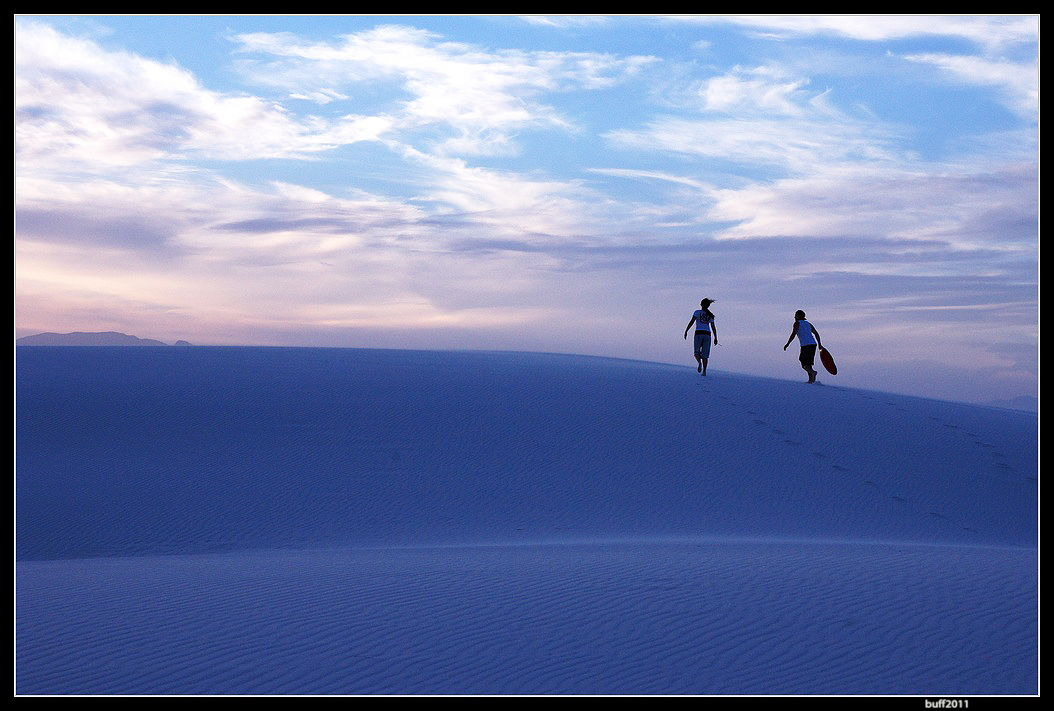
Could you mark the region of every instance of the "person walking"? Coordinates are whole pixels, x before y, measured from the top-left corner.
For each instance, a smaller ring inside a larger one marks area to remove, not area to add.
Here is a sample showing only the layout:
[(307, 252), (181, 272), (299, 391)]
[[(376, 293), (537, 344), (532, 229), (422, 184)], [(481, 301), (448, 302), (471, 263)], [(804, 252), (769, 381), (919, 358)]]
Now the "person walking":
[(801, 366), (808, 374), (808, 383), (815, 383), (817, 372), (813, 367), (817, 348), (823, 349), (819, 333), (807, 319), (804, 310), (797, 310), (794, 315), (795, 322), (787, 342), (784, 347), (785, 352), (796, 336), (800, 344), (800, 352), (799, 359)]
[(714, 315), (708, 308), (715, 301), (705, 297), (700, 303), (700, 309), (695, 311), (685, 330), (684, 337), (685, 341), (694, 323), (695, 326), (694, 343), (694, 356), (698, 363), (697, 371), (705, 377), (711, 348), (710, 339), (712, 334), (714, 345), (718, 345), (718, 337)]

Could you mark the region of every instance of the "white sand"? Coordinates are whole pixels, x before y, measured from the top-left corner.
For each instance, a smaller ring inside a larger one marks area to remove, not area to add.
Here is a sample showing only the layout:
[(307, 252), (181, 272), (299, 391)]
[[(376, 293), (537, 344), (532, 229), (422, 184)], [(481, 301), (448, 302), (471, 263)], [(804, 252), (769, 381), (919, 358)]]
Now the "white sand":
[(574, 356), (321, 349), (19, 347), (17, 354), (16, 693), (28, 694), (1038, 694), (1038, 422), (1035, 414), (848, 389), (821, 375), (821, 385), (778, 379), (765, 379), (693, 368)]

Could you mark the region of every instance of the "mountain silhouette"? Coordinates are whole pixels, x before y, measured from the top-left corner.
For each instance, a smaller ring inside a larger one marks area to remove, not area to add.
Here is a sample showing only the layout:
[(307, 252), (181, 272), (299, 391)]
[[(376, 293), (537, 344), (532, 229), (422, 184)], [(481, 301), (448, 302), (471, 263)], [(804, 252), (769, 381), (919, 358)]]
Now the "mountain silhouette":
[[(114, 331), (106, 332), (75, 332), (62, 334), (47, 332), (24, 337), (16, 340), (16, 345), (46, 346), (71, 345), (104, 346), (163, 346), (168, 345), (161, 341), (153, 339), (145, 339)], [(187, 341), (178, 341), (173, 345), (190, 345)]]

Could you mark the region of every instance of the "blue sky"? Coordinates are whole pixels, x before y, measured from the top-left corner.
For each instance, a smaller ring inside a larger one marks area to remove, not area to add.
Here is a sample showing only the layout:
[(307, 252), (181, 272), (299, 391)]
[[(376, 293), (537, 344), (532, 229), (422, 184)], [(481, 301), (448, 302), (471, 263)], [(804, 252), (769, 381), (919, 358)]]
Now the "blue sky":
[(1038, 378), (1038, 16), (411, 16), (17, 16), (16, 22), (16, 334), (105, 329), (192, 343), (557, 351), (693, 364), (683, 331), (700, 298), (712, 297), (721, 341), (710, 369), (799, 379), (797, 359), (783, 349), (797, 308), (805, 309), (840, 362), (839, 384), (973, 402), (1036, 394)]

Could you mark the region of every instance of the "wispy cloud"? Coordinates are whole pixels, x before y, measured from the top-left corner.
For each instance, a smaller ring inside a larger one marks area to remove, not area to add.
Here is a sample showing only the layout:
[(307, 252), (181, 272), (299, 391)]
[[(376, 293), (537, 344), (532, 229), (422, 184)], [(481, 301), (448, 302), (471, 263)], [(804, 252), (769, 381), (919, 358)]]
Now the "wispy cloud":
[(329, 123), (299, 121), (279, 105), (256, 97), (207, 90), (185, 69), (123, 52), (105, 51), (91, 41), (65, 36), (46, 26), (28, 22), (21, 25), (16, 35), (16, 134), (19, 163), (27, 169), (46, 165), (129, 166), (191, 158), (241, 160), (250, 158), (305, 156), (340, 144), (361, 131), (354, 120)]
[(685, 22), (731, 24), (779, 37), (794, 37), (814, 35), (827, 35), (872, 42), (886, 41), (921, 37), (945, 37), (960, 38), (993, 50), (1020, 43), (1034, 42), (1038, 37), (1038, 15), (823, 15), (718, 15), (682, 16), (678, 19)]
[(380, 82), (394, 83), (375, 110), (382, 112), (402, 134), (433, 127), (439, 132), (428, 139), (430, 151), (447, 155), (504, 155), (518, 150), (515, 139), (516, 132), (541, 128), (570, 129), (571, 121), (541, 99), (546, 93), (603, 88), (657, 60), (651, 57), (618, 57), (607, 54), (584, 52), (529, 52), (518, 50), (489, 50), (469, 44), (445, 41), (432, 33), (408, 27), (386, 26), (343, 37), (337, 42), (308, 42), (289, 35), (243, 34), (232, 37), (244, 58), (239, 65), (246, 79), (254, 84), (282, 87), (297, 95), (350, 96), (355, 105), (356, 89), (368, 90), (364, 85)]
[(906, 60), (936, 67), (955, 81), (970, 85), (994, 87), (1000, 91), (999, 98), (1016, 112), (1031, 120), (1038, 120), (1039, 100), (1039, 70), (1038, 59), (1016, 62), (972, 56), (954, 55), (939, 53), (906, 54)]
[(563, 28), (590, 27), (611, 24), (612, 18), (600, 15), (525, 15), (518, 18), (529, 24), (546, 27)]

